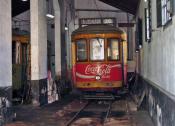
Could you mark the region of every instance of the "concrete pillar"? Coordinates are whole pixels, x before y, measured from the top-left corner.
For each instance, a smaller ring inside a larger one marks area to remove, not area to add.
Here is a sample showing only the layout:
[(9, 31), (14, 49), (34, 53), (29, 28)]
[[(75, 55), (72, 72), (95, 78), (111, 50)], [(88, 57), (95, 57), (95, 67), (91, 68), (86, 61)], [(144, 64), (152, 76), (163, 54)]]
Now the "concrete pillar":
[(32, 86), (33, 104), (34, 104), (38, 105), (39, 103), (42, 104), (46, 104), (47, 102), (47, 60), (47, 29), (46, 10), (46, 0), (30, 0), (30, 5), (31, 23), (31, 80)]
[[(6, 104), (8, 113), (6, 113), (7, 115), (5, 118), (6, 121), (9, 121), (11, 118), (11, 112), (10, 110), (11, 104), (8, 103), (11, 103), (12, 85), (12, 26), (11, 19), (12, 21), (11, 10), (11, 0), (1, 0), (0, 3), (0, 107), (2, 103), (3, 98), (4, 99), (6, 100)], [(3, 108), (0, 108), (0, 112), (1, 111)]]
[(11, 0), (5, 0), (1, 1), (0, 2), (0, 88), (11, 87), (12, 87), (12, 46), (12, 34), (11, 13)]
[(60, 7), (58, 1), (59, 0), (53, 0), (54, 9), (55, 17), (55, 68), (56, 76), (60, 77), (61, 75), (61, 28), (60, 24), (61, 26), (60, 13)]

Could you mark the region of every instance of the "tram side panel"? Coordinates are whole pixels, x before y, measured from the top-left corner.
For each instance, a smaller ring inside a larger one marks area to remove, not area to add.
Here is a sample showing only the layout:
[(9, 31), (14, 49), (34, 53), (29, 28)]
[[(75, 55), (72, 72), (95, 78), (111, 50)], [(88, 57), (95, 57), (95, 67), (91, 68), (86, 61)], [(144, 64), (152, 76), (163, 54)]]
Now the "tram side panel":
[(127, 60), (127, 42), (125, 40), (123, 43), (123, 48), (124, 62), (124, 85), (128, 86), (127, 85), (127, 67), (128, 69)]
[(76, 74), (76, 66), (75, 68), (76, 62), (76, 57), (75, 52), (76, 54), (75, 42), (72, 42), (71, 45), (72, 48), (71, 49), (72, 54), (71, 52), (72, 58), (72, 75), (73, 87), (75, 88), (76, 81), (76, 77), (75, 72)]

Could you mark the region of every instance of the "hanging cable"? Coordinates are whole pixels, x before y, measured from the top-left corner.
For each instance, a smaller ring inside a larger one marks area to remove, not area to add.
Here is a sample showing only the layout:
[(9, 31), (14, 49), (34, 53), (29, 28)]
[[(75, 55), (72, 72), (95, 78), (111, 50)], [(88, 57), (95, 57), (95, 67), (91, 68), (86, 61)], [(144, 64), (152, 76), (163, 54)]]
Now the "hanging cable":
[(98, 10), (99, 15), (102, 19), (101, 11), (100, 13), (98, 6), (96, 2), (96, 0), (93, 0), (97, 10)]

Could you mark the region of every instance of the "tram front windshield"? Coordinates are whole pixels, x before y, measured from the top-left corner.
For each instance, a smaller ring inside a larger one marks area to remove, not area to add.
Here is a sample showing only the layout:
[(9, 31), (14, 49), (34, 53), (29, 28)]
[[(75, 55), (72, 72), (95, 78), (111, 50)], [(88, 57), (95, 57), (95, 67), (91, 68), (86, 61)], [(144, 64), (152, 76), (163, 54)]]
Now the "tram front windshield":
[(100, 60), (104, 60), (104, 39), (100, 38), (92, 38), (94, 39), (90, 39), (90, 60), (95, 61)]
[[(76, 44), (76, 56), (77, 61), (84, 61), (86, 62), (90, 60), (91, 61), (104, 61), (105, 59), (105, 54), (106, 52), (108, 62), (109, 61), (118, 61), (120, 60), (119, 51), (119, 43), (118, 39), (107, 39), (107, 45), (106, 43), (107, 49), (105, 52), (105, 40), (102, 38), (92, 38), (88, 40), (84, 39), (78, 40)], [(89, 44), (87, 43), (90, 42)]]

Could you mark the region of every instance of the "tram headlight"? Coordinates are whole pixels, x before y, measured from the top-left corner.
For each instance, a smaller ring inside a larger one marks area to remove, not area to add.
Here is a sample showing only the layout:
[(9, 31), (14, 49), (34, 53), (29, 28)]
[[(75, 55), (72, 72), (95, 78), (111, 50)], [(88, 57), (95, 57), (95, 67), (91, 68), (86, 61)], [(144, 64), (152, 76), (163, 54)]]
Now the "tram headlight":
[(98, 74), (95, 78), (96, 80), (100, 80), (101, 78)]

